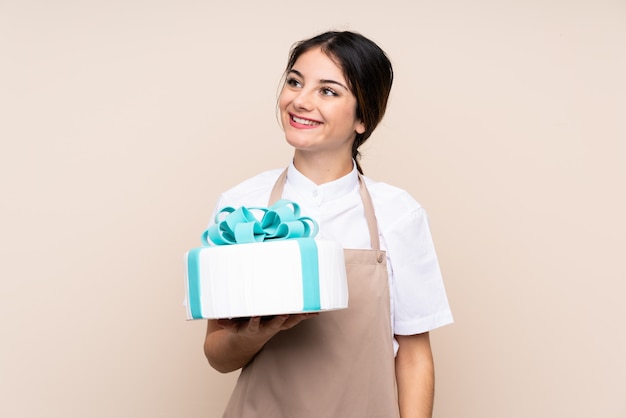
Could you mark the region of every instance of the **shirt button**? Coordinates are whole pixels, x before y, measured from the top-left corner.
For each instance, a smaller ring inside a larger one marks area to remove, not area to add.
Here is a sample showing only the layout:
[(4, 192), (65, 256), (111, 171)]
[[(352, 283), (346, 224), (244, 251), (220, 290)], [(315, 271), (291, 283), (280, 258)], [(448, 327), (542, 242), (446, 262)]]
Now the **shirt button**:
[(384, 257), (385, 257), (383, 253), (379, 253), (378, 257), (377, 259), (378, 263), (382, 263), (384, 259)]
[(317, 197), (318, 195), (318, 190), (314, 190), (312, 194), (314, 196), (312, 197)]

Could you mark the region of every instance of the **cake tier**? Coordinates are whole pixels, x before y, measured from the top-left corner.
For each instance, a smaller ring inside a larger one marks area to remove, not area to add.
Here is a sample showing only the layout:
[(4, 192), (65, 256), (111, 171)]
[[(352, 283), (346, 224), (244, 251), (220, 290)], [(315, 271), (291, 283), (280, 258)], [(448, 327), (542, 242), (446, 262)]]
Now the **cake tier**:
[(256, 243), (205, 247), (192, 250), (186, 254), (187, 274), (187, 287), (186, 302), (188, 319), (208, 318), (212, 319), (245, 317), (321, 311), (348, 308), (348, 291), (343, 250), (339, 244), (331, 241), (302, 238)]

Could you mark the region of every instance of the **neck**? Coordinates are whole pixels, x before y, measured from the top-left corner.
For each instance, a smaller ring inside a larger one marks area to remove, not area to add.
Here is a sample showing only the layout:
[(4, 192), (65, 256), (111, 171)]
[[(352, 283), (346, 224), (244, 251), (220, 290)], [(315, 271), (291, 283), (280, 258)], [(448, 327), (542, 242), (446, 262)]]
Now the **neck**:
[(353, 161), (351, 156), (338, 158), (337, 156), (312, 155), (303, 151), (295, 150), (293, 162), (298, 171), (318, 185), (330, 182), (338, 179), (350, 173), (353, 169)]

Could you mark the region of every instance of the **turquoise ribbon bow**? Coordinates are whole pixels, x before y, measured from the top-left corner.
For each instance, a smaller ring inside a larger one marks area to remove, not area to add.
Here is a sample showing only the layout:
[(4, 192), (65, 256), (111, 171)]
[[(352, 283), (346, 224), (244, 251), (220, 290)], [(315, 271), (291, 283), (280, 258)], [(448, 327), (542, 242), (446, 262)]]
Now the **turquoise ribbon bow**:
[[(303, 311), (315, 311), (321, 309), (319, 282), (318, 252), (315, 242), (312, 238), (318, 233), (318, 225), (313, 219), (306, 217), (300, 217), (300, 206), (288, 200), (280, 200), (268, 208), (238, 208), (226, 207), (220, 210), (216, 216), (215, 223), (202, 234), (202, 242), (205, 247), (211, 245), (209, 240), (215, 245), (241, 244), (276, 240), (295, 239), (300, 249), (302, 277)], [(202, 318), (201, 288), (200, 279), (200, 254), (204, 248), (197, 248), (188, 252), (187, 262), (188, 266), (188, 283), (189, 307), (193, 320)], [(253, 215), (251, 211), (261, 211), (264, 215), (260, 221)], [(225, 214), (225, 218), (220, 220)]]
[[(317, 222), (308, 217), (300, 217), (300, 206), (292, 201), (281, 199), (269, 208), (253, 207), (249, 208), (243, 207), (238, 208), (228, 207), (223, 208), (216, 214), (215, 223), (202, 234), (202, 243), (206, 246), (211, 245), (210, 241), (215, 245), (222, 245), (241, 244), (295, 238), (313, 238), (319, 230)], [(252, 211), (262, 211), (263, 215), (260, 221), (253, 215)]]

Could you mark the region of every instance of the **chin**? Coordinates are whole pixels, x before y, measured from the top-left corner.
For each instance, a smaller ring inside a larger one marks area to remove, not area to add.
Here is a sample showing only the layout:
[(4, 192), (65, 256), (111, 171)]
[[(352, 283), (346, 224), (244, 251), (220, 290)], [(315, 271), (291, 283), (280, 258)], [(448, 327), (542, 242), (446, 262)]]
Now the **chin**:
[(294, 141), (287, 140), (287, 142), (290, 146), (296, 150), (298, 150), (305, 151), (310, 149), (310, 145), (302, 142)]
[(286, 134), (285, 137), (286, 142), (293, 147), (297, 149), (305, 149), (309, 148), (312, 144), (311, 140), (306, 138), (302, 138), (297, 135), (292, 135)]

